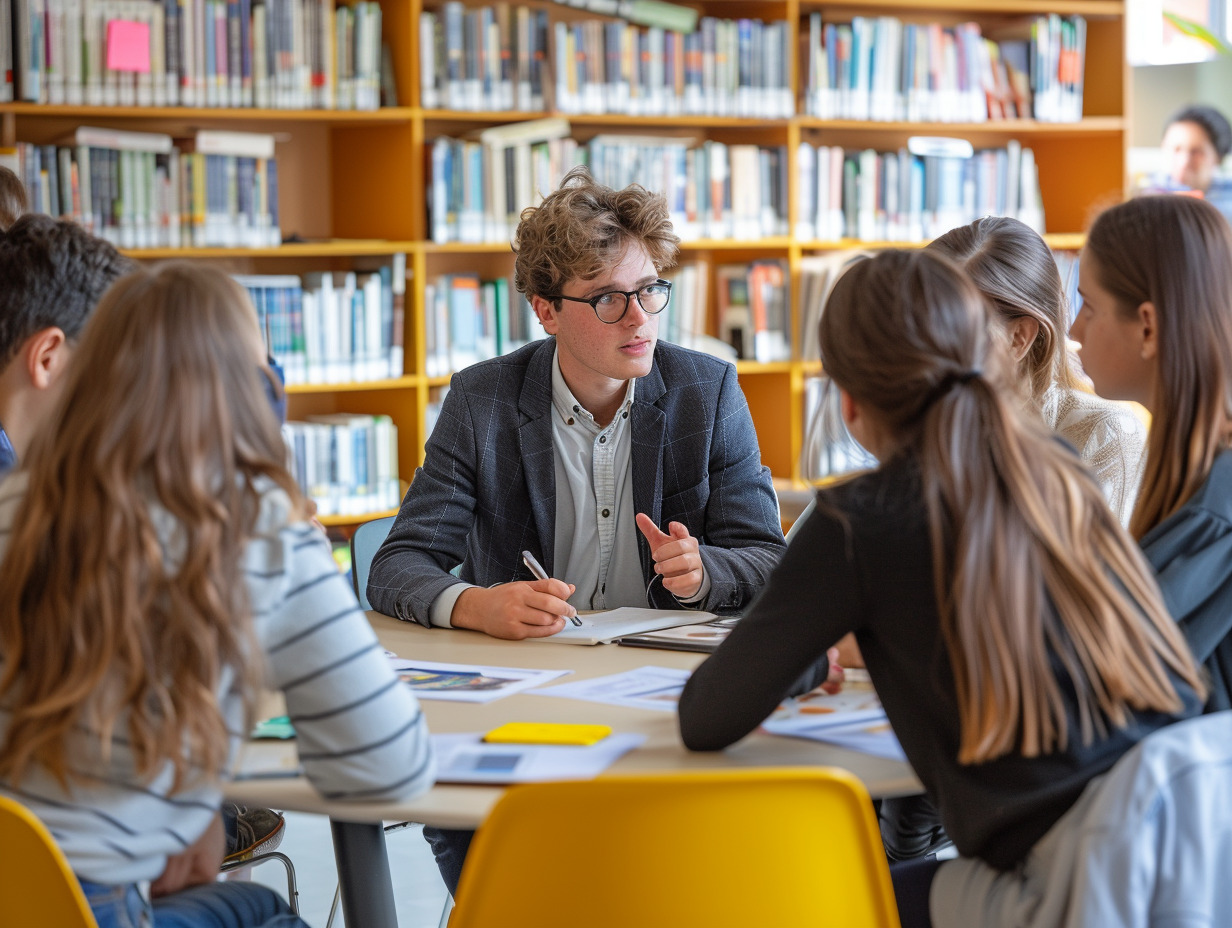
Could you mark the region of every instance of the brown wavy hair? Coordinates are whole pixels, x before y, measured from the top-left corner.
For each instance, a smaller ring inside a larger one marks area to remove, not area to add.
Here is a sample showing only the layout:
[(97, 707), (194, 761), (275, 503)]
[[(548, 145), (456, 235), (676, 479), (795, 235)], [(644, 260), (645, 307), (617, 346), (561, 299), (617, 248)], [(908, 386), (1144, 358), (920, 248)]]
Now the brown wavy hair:
[(826, 371), (918, 462), (929, 521), (938, 613), (953, 671), (961, 724), (960, 763), (979, 763), (1016, 751), (1027, 758), (1063, 749), (1070, 738), (1064, 693), (1051, 662), (1056, 659), (1073, 685), (1082, 742), (1130, 722), (1130, 710), (1181, 711), (1182, 702), (1168, 671), (1204, 695), (1206, 686), (1174, 621), (1168, 616), (1149, 565), (1107, 507), (1100, 490), (1073, 453), (1052, 438), (1015, 398), (1011, 360), (988, 330), (985, 300), (962, 270), (937, 253), (889, 251), (856, 264), (836, 284), (820, 320), (820, 340)]
[(1119, 312), (1126, 318), (1135, 317), (1144, 301), (1155, 305), (1158, 369), (1144, 475), (1130, 523), (1131, 534), (1140, 538), (1183, 506), (1207, 479), (1217, 454), (1232, 443), (1232, 231), (1220, 211), (1204, 200), (1177, 196), (1138, 197), (1101, 213), (1088, 234), (1085, 253), (1094, 258), (1093, 269), (1101, 286), (1117, 301)]
[(233, 667), (248, 710), (262, 672), (239, 560), (259, 512), (258, 479), (283, 488), (301, 515), (304, 502), (283, 464), (286, 450), (262, 380), (272, 377), (263, 359), (254, 311), (242, 288), (217, 269), (171, 262), (124, 277), (107, 292), (82, 335), (60, 403), (57, 423), (37, 436), (28, 461), (29, 481), (0, 571), (0, 698), (12, 714), (0, 748), (0, 777), (17, 783), (32, 765), (40, 765), (65, 785), (73, 778), (66, 737), (79, 725), (98, 733), (105, 757), (118, 719), (124, 719), (138, 774), (150, 778), (168, 761), (175, 768), (175, 788), (222, 768), (229, 743), (217, 692), (224, 667)]
[(535, 207), (523, 209), (513, 242), (516, 289), (527, 296), (557, 300), (565, 283), (573, 279), (590, 280), (616, 264), (632, 242), (643, 247), (659, 275), (676, 264), (680, 242), (672, 227), (666, 198), (635, 184), (618, 191), (594, 181), (585, 167), (578, 166), (565, 175), (560, 186)]
[(1057, 264), (1043, 238), (1025, 223), (1009, 217), (986, 217), (951, 230), (929, 244), (926, 249), (950, 257), (963, 268), (1006, 324), (1025, 315), (1039, 324), (1036, 336), (1018, 369), (1029, 387), (1031, 397), (1038, 407), (1053, 383), (1072, 388), (1078, 384), (1070, 368), (1066, 342), (1069, 320), (1067, 301)]

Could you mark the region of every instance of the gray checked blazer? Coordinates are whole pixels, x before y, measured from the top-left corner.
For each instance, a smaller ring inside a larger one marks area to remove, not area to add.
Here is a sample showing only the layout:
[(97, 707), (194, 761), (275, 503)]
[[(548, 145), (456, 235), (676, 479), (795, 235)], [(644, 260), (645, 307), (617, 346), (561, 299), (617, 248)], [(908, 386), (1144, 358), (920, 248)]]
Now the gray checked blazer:
[[(425, 465), (418, 469), (388, 537), (371, 564), (367, 593), (377, 611), (428, 626), (431, 602), (447, 587), (462, 580), (481, 586), (534, 578), (521, 562), (520, 551), (529, 549), (551, 575), (554, 566), (555, 478), (551, 409), (554, 338), (547, 338), (455, 374), (426, 449)], [(703, 608), (721, 613), (740, 609), (763, 587), (785, 546), (769, 470), (762, 466), (754, 426), (732, 364), (659, 341), (650, 372), (638, 382), (631, 411), (632, 463), (634, 506), (661, 527), (679, 520), (696, 539), (712, 586)], [(679, 609), (680, 605), (660, 582), (651, 585), (649, 606)], [(643, 574), (648, 586), (656, 576), (648, 543), (637, 533)], [(460, 563), (459, 576), (449, 574)]]

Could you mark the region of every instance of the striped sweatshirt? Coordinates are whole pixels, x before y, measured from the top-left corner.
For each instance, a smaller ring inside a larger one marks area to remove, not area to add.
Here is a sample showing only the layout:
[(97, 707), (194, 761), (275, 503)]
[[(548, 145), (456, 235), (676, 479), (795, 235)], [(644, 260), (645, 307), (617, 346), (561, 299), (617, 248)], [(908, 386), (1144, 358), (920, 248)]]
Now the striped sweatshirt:
[[(426, 725), (413, 693), (398, 681), (349, 585), (338, 571), (324, 535), (304, 522), (290, 522), (290, 503), (285, 493), (271, 484), (262, 494), (260, 516), (240, 563), (253, 611), (256, 636), (266, 664), (265, 686), (282, 691), (296, 732), (300, 760), (308, 780), (327, 798), (374, 800), (404, 798), (424, 791), (433, 783), (434, 765)], [(161, 874), (168, 856), (180, 852), (200, 836), (221, 804), (220, 784), (226, 771), (195, 779), (188, 787), (171, 795), (172, 772), (169, 763), (151, 779), (136, 776), (124, 718), (115, 725), (106, 760), (97, 734), (83, 728), (69, 736), (73, 778), (66, 791), (47, 773), (35, 767), (17, 784), (0, 781), (0, 792), (26, 805), (48, 826), (79, 877), (108, 885), (149, 880)], [(0, 482), (0, 557), (6, 549), (28, 478), (19, 471)], [(228, 669), (218, 684), (219, 697), (235, 753), (243, 733), (242, 704)], [(160, 525), (169, 559), (174, 560), (175, 524), (168, 516)], [(0, 733), (6, 731), (12, 716), (0, 696)]]

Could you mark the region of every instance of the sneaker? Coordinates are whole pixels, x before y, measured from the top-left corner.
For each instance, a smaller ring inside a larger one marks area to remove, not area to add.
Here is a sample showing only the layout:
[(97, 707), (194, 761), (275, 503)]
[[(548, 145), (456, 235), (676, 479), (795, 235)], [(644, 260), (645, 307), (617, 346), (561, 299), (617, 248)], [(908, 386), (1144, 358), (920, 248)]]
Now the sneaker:
[(224, 864), (247, 860), (256, 855), (272, 851), (280, 845), (284, 835), (285, 819), (281, 813), (263, 808), (229, 805), (224, 810), (224, 819), (234, 819), (234, 828), (227, 827), (227, 843)]

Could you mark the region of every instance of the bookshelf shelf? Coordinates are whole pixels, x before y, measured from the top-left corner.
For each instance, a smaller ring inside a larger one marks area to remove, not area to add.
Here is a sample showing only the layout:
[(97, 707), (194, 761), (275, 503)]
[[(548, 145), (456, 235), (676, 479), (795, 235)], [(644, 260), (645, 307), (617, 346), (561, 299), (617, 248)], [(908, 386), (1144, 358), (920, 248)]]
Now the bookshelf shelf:
[(396, 508), (364, 514), (348, 515), (331, 515), (318, 517), (321, 524), (327, 527), (346, 527), (381, 518), (396, 516), (399, 510)]
[(240, 121), (266, 124), (276, 122), (352, 125), (410, 123), (415, 116), (411, 107), (393, 107), (367, 111), (354, 110), (223, 108), (55, 105), (34, 103), (2, 103), (0, 107), (0, 115), (51, 117), (80, 120), (187, 120), (197, 123), (221, 121)]
[(160, 248), (123, 250), (129, 256), (140, 260), (191, 259), (229, 259), (262, 258), (288, 259), (381, 256), (411, 252), (420, 247), (419, 242), (393, 242), (377, 240), (336, 240), (334, 241), (291, 243), (267, 248)]
[[(793, 242), (801, 251), (811, 252), (854, 250), (877, 251), (891, 248), (904, 249), (923, 248), (929, 241), (906, 242), (902, 241), (868, 241), (856, 239), (841, 239), (836, 241), (816, 240)], [(1047, 233), (1042, 236), (1051, 249), (1059, 251), (1079, 251), (1085, 243), (1085, 234), (1080, 232)]]
[(1003, 0), (800, 0), (800, 8), (802, 12), (840, 8), (847, 10), (923, 11), (928, 13), (951, 12), (1024, 15), (1056, 13), (1069, 15), (1074, 14), (1092, 17), (1119, 17), (1125, 14), (1125, 3), (1120, 0)]
[(771, 362), (766, 363), (746, 360), (740, 360), (735, 363), (737, 373), (741, 375), (761, 375), (790, 373), (800, 363), (791, 361)]
[(418, 387), (422, 378), (414, 375), (407, 375), (403, 377), (385, 380), (339, 383), (295, 384), (287, 386), (286, 393), (292, 395), (328, 394), (339, 392), (354, 392), (380, 390), (404, 390)]
[(794, 121), (803, 129), (818, 129), (833, 132), (854, 132), (867, 133), (877, 131), (900, 134), (953, 136), (1002, 135), (1035, 138), (1091, 136), (1096, 135), (1119, 135), (1125, 131), (1127, 121), (1121, 116), (1098, 116), (1086, 117), (1078, 122), (1043, 122), (1031, 119), (992, 120), (981, 122), (936, 122), (828, 120), (802, 115)]
[[(52, 146), (79, 125), (162, 132), (178, 138), (199, 127), (276, 134), (280, 228), (292, 243), (262, 248), (161, 248), (128, 251), (140, 261), (173, 258), (214, 261), (250, 274), (369, 271), (398, 254), (406, 255), (404, 376), (374, 382), (297, 385), (288, 388), (290, 415), (389, 414), (398, 428), (399, 471), (405, 483), (421, 461), (433, 404), (451, 377), (426, 374), (445, 368), (431, 363), (427, 348), (438, 329), (427, 291), (446, 275), (478, 274), (482, 280), (511, 275), (514, 261), (509, 241), (436, 244), (428, 205), (433, 189), (434, 142), (441, 138), (472, 139), (474, 130), (559, 116), (570, 123), (573, 142), (588, 143), (597, 135), (687, 138), (690, 145), (771, 147), (786, 152), (776, 189), (786, 189), (782, 215), (763, 225), (698, 223), (699, 231), (808, 229), (803, 235), (695, 239), (682, 242), (681, 261), (698, 269), (705, 330), (712, 336), (720, 332), (719, 285), (724, 266), (770, 261), (783, 264), (791, 295), (792, 361), (739, 361), (737, 367), (762, 444), (763, 459), (783, 486), (800, 488), (807, 378), (821, 373), (820, 362), (800, 360), (806, 311), (800, 306), (806, 274), (835, 250), (919, 247), (926, 243), (814, 239), (832, 231), (801, 217), (801, 146), (893, 151), (915, 135), (968, 138), (976, 148), (1003, 148), (1012, 140), (1033, 149), (1047, 226), (1062, 231), (1044, 236), (1054, 250), (1078, 250), (1093, 208), (1123, 192), (1131, 114), (1125, 48), (1127, 3), (1122, 0), (702, 0), (687, 4), (705, 15), (728, 19), (747, 15), (786, 23), (784, 75), (794, 93), (798, 115), (768, 119), (710, 115), (652, 116), (561, 112), (554, 108), (555, 26), (593, 19), (614, 25), (619, 20), (536, 0), (523, 4), (548, 17), (545, 82), (535, 111), (427, 109), (421, 103), (472, 99), (422, 94), (423, 58), (421, 13), (442, 13), (442, 0), (379, 0), (398, 100), (408, 105), (372, 110), (277, 109), (53, 105), (21, 102), (0, 103), (0, 147), (22, 142)], [(1083, 119), (1073, 123), (1015, 119), (952, 123), (826, 119), (807, 115), (810, 18), (816, 12), (827, 23), (850, 23), (853, 17), (894, 17), (905, 23), (954, 25), (975, 20), (990, 39), (1020, 29), (1031, 16), (1053, 13), (1087, 18)], [(391, 512), (323, 518), (326, 525), (353, 525)], [(464, 13), (495, 5), (489, 0), (462, 0)], [(475, 77), (464, 58), (464, 80)]]

